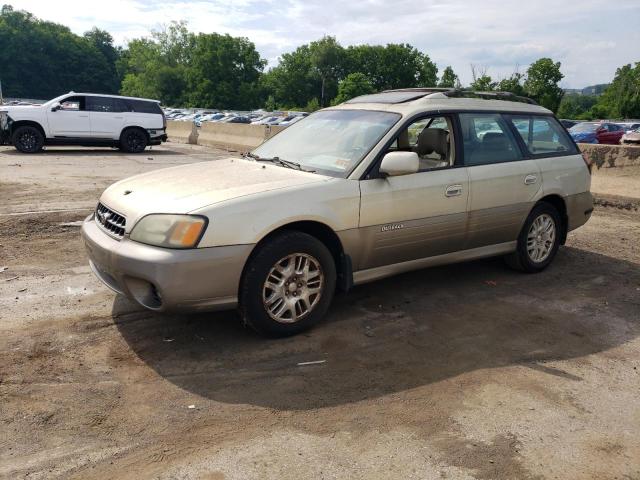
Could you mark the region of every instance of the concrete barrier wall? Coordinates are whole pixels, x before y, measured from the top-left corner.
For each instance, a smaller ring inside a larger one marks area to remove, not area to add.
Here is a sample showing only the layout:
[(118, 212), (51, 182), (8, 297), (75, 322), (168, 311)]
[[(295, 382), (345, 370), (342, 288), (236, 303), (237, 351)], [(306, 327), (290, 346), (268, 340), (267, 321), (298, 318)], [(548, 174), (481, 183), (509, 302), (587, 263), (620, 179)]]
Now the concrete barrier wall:
[(597, 166), (598, 169), (602, 168), (621, 167), (636, 165), (640, 165), (640, 146), (616, 145), (586, 144), (580, 143), (578, 145), (581, 151), (585, 153), (593, 164)]
[(167, 121), (167, 134), (170, 142), (194, 144), (197, 144), (198, 134), (197, 128), (193, 122)]
[(198, 144), (221, 147), (237, 150), (250, 150), (260, 145), (267, 139), (282, 131), (285, 127), (244, 124), (220, 123), (208, 123), (204, 122), (200, 128), (198, 140)]

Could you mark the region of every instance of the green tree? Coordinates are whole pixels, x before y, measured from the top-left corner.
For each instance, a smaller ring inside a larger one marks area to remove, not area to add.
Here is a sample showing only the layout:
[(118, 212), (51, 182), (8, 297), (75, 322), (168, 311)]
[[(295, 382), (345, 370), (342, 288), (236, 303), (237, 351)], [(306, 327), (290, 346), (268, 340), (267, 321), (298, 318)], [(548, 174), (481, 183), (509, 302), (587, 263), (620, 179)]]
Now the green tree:
[(279, 60), (279, 64), (265, 73), (260, 80), (261, 88), (265, 97), (272, 96), (278, 108), (294, 109), (304, 107), (311, 99), (319, 97), (321, 87), (321, 83), (312, 66), (309, 45), (302, 45), (292, 52), (283, 54)]
[(497, 85), (497, 83), (493, 81), (491, 77), (485, 74), (483, 74), (474, 80), (470, 85), (470, 89), (477, 91), (490, 91), (494, 90)]
[(113, 58), (102, 47), (108, 47), (109, 38), (103, 38), (103, 42), (96, 42), (96, 35), (82, 36), (75, 35), (66, 26), (40, 20), (28, 12), (16, 11), (10, 6), (4, 5), (0, 10), (0, 75), (5, 96), (48, 99), (72, 90), (105, 93), (115, 93), (117, 89), (117, 80), (114, 76)]
[(266, 62), (260, 56), (253, 43), (246, 38), (241, 38), (213, 33), (214, 34), (199, 34), (195, 39), (195, 45), (190, 54), (190, 60), (189, 67), (186, 72), (187, 84), (187, 103), (191, 106), (222, 108), (251, 109), (257, 107), (260, 103), (260, 96), (258, 81)]
[(594, 117), (603, 118), (640, 118), (640, 62), (636, 62), (634, 65), (629, 64), (617, 69), (615, 76), (612, 82), (598, 99), (593, 111)]
[(121, 92), (126, 95), (160, 99), (167, 105), (186, 105), (188, 101), (188, 95), (186, 73), (191, 63), (191, 55), (195, 46), (195, 35), (187, 30), (186, 22), (173, 22), (159, 31), (152, 31), (151, 38), (145, 38), (135, 39), (129, 42), (127, 55), (126, 73), (122, 82)]
[(446, 66), (438, 84), (438, 87), (445, 88), (456, 88), (459, 83), (458, 76), (454, 72), (451, 66)]
[(527, 96), (523, 85), (524, 75), (517, 72), (514, 72), (510, 77), (502, 79), (497, 85), (496, 90), (504, 92), (509, 92), (519, 96)]
[(320, 40), (309, 43), (310, 60), (312, 68), (320, 80), (320, 102), (321, 106), (328, 105), (327, 98), (331, 98), (335, 95), (337, 87), (337, 83), (342, 76), (344, 69), (343, 65), (344, 61), (344, 50), (336, 40), (335, 37), (325, 36)]
[(527, 95), (531, 97), (544, 107), (556, 112), (560, 105), (564, 92), (558, 85), (564, 76), (560, 70), (561, 62), (554, 62), (549, 58), (542, 58), (531, 64), (527, 71), (527, 78), (523, 85)]
[(435, 63), (431, 61), (430, 56), (423, 54), (422, 62), (422, 66), (420, 71), (418, 80), (419, 86), (426, 87), (437, 87), (438, 78), (437, 77), (438, 69)]
[(563, 95), (557, 114), (559, 118), (592, 120), (592, 114), (591, 110), (597, 102), (598, 97), (591, 95), (571, 94)]
[(352, 98), (362, 95), (369, 94), (374, 92), (373, 86), (367, 77), (363, 73), (358, 72), (347, 75), (339, 84), (338, 93), (332, 104), (340, 104)]

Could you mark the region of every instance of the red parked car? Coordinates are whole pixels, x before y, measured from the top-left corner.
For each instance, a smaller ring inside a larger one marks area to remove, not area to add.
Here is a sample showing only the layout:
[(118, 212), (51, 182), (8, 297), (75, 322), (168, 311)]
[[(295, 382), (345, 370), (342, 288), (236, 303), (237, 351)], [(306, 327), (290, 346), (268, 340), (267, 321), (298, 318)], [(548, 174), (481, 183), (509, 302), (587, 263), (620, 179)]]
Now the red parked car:
[(590, 143), (611, 144), (615, 145), (619, 144), (621, 138), (624, 134), (625, 130), (623, 126), (607, 122), (582, 122), (569, 129), (569, 133), (576, 142), (581, 143)]

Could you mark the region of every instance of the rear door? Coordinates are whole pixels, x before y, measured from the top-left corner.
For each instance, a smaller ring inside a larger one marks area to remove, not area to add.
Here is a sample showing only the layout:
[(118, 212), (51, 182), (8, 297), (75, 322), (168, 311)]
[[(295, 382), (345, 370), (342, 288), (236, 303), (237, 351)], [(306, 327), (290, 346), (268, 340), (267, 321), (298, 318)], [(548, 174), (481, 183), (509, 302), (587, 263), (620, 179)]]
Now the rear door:
[(118, 139), (123, 125), (126, 113), (128, 109), (126, 103), (120, 98), (97, 96), (86, 96), (86, 108), (90, 115), (91, 123), (92, 137), (96, 138), (111, 139)]
[[(522, 225), (527, 216), (542, 185), (542, 181), (538, 165), (533, 159), (525, 159), (517, 137), (518, 133), (507, 123), (507, 119), (496, 113), (463, 113), (459, 115), (464, 146), (464, 163), (469, 173), (469, 191), (468, 234), (464, 249), (476, 248), (508, 242), (516, 240)], [(516, 125), (519, 133), (522, 126)]]
[(60, 103), (60, 108), (53, 111), (49, 109), (47, 116), (50, 131), (54, 137), (69, 138), (82, 138), (91, 136), (91, 126), (89, 114), (86, 110), (86, 96), (72, 96), (64, 99)]

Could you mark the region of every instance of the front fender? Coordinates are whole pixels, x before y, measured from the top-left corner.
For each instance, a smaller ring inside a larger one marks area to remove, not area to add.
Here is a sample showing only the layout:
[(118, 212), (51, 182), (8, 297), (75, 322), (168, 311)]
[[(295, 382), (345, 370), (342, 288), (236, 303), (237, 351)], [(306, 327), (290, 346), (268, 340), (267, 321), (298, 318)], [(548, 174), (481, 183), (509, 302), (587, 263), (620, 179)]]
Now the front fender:
[(358, 180), (330, 179), (326, 181), (296, 187), (245, 196), (195, 211), (189, 213), (206, 215), (210, 220), (208, 228), (199, 245), (201, 247), (246, 244), (256, 244), (270, 233), (288, 224), (303, 221), (312, 221), (324, 224), (336, 232), (353, 228), (357, 228), (360, 208), (360, 192)]

